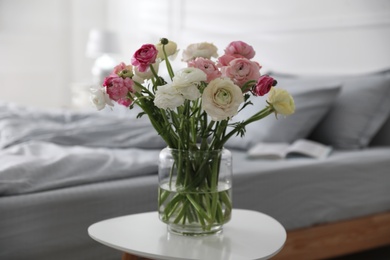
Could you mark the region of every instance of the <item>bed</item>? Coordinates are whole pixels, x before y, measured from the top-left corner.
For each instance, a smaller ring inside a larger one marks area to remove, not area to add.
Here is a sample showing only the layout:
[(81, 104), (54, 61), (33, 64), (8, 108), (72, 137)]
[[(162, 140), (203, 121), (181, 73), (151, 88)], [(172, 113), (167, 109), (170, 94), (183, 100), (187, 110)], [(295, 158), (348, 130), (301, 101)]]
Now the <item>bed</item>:
[[(244, 139), (232, 139), (227, 146), (233, 153), (233, 199), (234, 207), (255, 210), (268, 214), (281, 222), (288, 231), (288, 239), (284, 250), (276, 257), (281, 259), (314, 258), (331, 257), (369, 248), (390, 244), (390, 83), (389, 71), (366, 75), (370, 91), (376, 88), (368, 103), (377, 106), (360, 106), (364, 110), (358, 110), (360, 121), (351, 114), (335, 125), (333, 116), (346, 111), (347, 105), (361, 104), (354, 93), (356, 90), (363, 99), (367, 99), (367, 84), (360, 78), (361, 86), (356, 86), (355, 79), (324, 80), (300, 79), (284, 75), (277, 75), (281, 84), (288, 84), (297, 104), (296, 118), (290, 119), (260, 121), (263, 133), (249, 128)], [(3, 102), (0, 107), (0, 259), (120, 259), (121, 253), (98, 244), (87, 236), (87, 227), (98, 221), (117, 216), (156, 210), (157, 186), (157, 160), (159, 152), (165, 145), (150, 125), (146, 118), (136, 119), (136, 111), (91, 111), (77, 112), (69, 110), (44, 110)], [(323, 160), (304, 158), (296, 158), (284, 160), (255, 160), (247, 158), (247, 149), (260, 139), (270, 141), (309, 138), (331, 145), (334, 149), (330, 156)], [(330, 133), (345, 133), (346, 129), (336, 129), (351, 125), (348, 118), (353, 119), (357, 128), (361, 124), (366, 131), (349, 132), (347, 136), (325, 136), (326, 122), (330, 123), (333, 129)], [(353, 91), (347, 85), (353, 81)], [(338, 111), (339, 104), (343, 104), (342, 111)], [(321, 139), (315, 137), (319, 130)], [(366, 128), (367, 124), (376, 126)], [(362, 116), (362, 111), (368, 112)]]

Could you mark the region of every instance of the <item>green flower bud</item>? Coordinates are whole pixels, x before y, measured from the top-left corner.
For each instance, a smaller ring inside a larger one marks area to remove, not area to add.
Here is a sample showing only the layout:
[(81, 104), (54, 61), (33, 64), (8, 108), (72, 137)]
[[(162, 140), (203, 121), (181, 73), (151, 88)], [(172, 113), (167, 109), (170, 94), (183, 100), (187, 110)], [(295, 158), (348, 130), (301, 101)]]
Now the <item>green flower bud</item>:
[(169, 41), (167, 38), (161, 38), (160, 41), (162, 45), (167, 45)]

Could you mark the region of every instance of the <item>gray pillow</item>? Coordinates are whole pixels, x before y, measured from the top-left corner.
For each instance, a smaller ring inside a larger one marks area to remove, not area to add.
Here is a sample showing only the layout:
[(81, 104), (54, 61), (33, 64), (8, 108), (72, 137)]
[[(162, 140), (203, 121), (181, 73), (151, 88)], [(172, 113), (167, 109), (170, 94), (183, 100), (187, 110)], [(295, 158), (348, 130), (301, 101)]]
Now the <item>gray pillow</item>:
[[(334, 100), (340, 92), (340, 86), (334, 82), (330, 82), (326, 84), (320, 85), (310, 80), (294, 80), (279, 82), (277, 87), (287, 89), (293, 97), (295, 102), (296, 110), (294, 114), (287, 117), (279, 116), (277, 120), (273, 114), (261, 120), (250, 124), (246, 128), (246, 133), (244, 137), (234, 136), (227, 143), (225, 147), (237, 149), (248, 149), (259, 142), (285, 142), (290, 143), (298, 139), (306, 138), (312, 130), (323, 117), (330, 108)], [(266, 103), (257, 96), (252, 99), (253, 106), (248, 106), (233, 118), (233, 122), (242, 121), (264, 108)]]
[(342, 78), (343, 84), (340, 94), (337, 98), (331, 110), (317, 126), (311, 135), (310, 139), (326, 144), (330, 145), (337, 149), (358, 149), (366, 147), (390, 115), (390, 72), (384, 72), (368, 75)]
[(383, 125), (378, 132), (373, 138), (370, 143), (370, 146), (390, 146), (390, 116), (385, 123)]

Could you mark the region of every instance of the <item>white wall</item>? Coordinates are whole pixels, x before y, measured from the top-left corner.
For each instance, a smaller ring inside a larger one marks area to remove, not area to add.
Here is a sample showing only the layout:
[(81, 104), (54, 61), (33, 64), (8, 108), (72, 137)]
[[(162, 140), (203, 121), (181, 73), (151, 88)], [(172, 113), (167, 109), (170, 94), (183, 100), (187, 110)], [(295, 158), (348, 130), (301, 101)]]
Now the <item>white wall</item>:
[[(70, 50), (66, 47), (70, 44), (69, 17), (64, 14), (67, 14), (70, 7), (69, 2), (58, 0), (41, 0), (37, 1), (19, 0), (15, 1), (9, 0), (1, 0), (0, 5), (0, 81), (1, 90), (0, 99), (13, 101), (28, 104), (33, 104), (40, 101), (48, 105), (59, 105), (67, 95), (66, 88), (66, 82), (69, 82), (70, 74), (70, 68), (68, 65), (70, 58)], [(45, 98), (38, 98), (42, 95)]]
[[(184, 4), (181, 26), (181, 39), (187, 43), (202, 39), (210, 39), (220, 46), (225, 46), (229, 41), (241, 39), (253, 45), (257, 51), (257, 59), (266, 68), (286, 73), (299, 74), (341, 74), (348, 73), (352, 74), (379, 70), (390, 67), (390, 1), (386, 0), (263, 0), (233, 0), (215, 1), (203, 0), (193, 1), (185, 0)], [(220, 15), (214, 14), (220, 11)]]
[(42, 107), (66, 107), (70, 105), (70, 84), (75, 81), (88, 80), (90, 76), (90, 71), (93, 61), (85, 57), (85, 45), (89, 30), (94, 27), (102, 27), (107, 24), (106, 13), (106, 0), (4, 0), (0, 0), (0, 85), (1, 91), (0, 100)]
[(90, 70), (94, 61), (85, 57), (85, 48), (89, 29), (94, 28), (111, 29), (119, 34), (122, 52), (116, 59), (129, 63), (133, 52), (144, 43), (155, 43), (162, 37), (167, 37), (176, 41), (181, 49), (194, 42), (207, 41), (214, 42), (222, 50), (231, 40), (243, 40), (254, 46), (257, 52), (256, 58), (265, 68), (285, 73), (304, 74), (330, 74), (370, 72), (390, 68), (390, 1), (386, 0), (202, 0), (193, 1), (186, 0), (0, 0), (0, 100), (8, 101), (44, 107), (70, 106), (70, 84), (77, 82), (87, 82), (91, 80)]
[(157, 43), (160, 38), (164, 37), (175, 38), (173, 34), (178, 32), (175, 28), (173, 21), (179, 12), (176, 7), (180, 5), (181, 0), (144, 0), (140, 1), (134, 0), (115, 0), (110, 2), (108, 9), (108, 28), (116, 32), (120, 35), (122, 55), (117, 58), (129, 64), (132, 55), (142, 44), (149, 43)]
[[(243, 40), (254, 46), (257, 52), (256, 58), (263, 66), (264, 70), (271, 70), (285, 73), (310, 75), (327, 74), (355, 74), (371, 72), (390, 68), (390, 0), (229, 0), (146, 0), (142, 1), (135, 7), (128, 1), (122, 0), (115, 6), (124, 6), (138, 10), (136, 15), (127, 16), (125, 21), (121, 15), (116, 16), (114, 24), (120, 24), (124, 25), (122, 32), (127, 33), (128, 58), (142, 43), (153, 43), (163, 36), (173, 39), (178, 43), (180, 48), (184, 48), (191, 43), (203, 41), (209, 41), (214, 43), (220, 48), (219, 53), (223, 53), (223, 49), (231, 40)], [(117, 12), (112, 12), (110, 16), (112, 22), (113, 14)]]
[[(89, 31), (94, 28), (108, 29), (108, 15), (107, 17), (108, 0), (71, 0), (71, 7), (68, 16), (70, 17), (69, 22), (71, 37), (70, 45), (66, 47), (70, 48), (71, 57), (71, 61), (69, 65), (71, 74), (71, 80), (68, 84), (68, 90), (69, 88), (69, 84), (76, 82), (87, 82), (91, 80), (91, 70), (94, 60), (90, 58), (86, 57), (86, 47)], [(62, 1), (69, 2), (69, 0), (59, 0)]]

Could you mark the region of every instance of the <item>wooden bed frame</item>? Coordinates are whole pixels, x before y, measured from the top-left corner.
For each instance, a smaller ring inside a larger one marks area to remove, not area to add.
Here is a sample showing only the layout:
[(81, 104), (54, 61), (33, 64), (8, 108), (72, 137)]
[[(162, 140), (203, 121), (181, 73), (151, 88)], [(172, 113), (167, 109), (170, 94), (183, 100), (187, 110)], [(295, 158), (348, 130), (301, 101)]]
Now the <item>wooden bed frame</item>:
[(273, 259), (321, 259), (335, 257), (380, 247), (390, 245), (390, 212), (377, 214), (359, 218), (300, 229), (287, 232), (287, 241), (280, 253), (276, 255)]
[[(355, 219), (343, 221), (294, 230), (287, 232), (287, 241), (280, 253), (276, 255), (273, 259), (277, 260), (314, 259), (323, 259), (335, 257), (380, 247), (390, 245), (390, 212), (386, 212)], [(124, 253), (121, 260), (148, 260), (150, 259)]]

